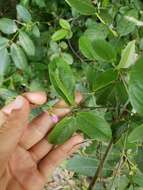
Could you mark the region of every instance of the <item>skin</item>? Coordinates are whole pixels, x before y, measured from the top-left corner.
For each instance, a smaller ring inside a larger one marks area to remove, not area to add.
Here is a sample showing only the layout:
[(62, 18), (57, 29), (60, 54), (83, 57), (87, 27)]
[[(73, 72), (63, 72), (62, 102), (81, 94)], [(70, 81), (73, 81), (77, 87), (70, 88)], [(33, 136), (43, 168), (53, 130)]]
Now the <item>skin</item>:
[[(65, 143), (59, 146), (55, 147), (47, 141), (45, 137), (54, 126), (55, 124), (52, 120), (48, 112), (44, 112), (36, 118), (29, 123), (29, 115), (32, 108), (43, 104), (47, 101), (46, 98), (46, 94), (43, 92), (37, 92), (33, 93), (27, 93), (21, 96), (18, 96), (15, 101), (11, 103), (5, 107), (0, 111), (0, 190), (42, 190), (49, 177), (55, 169), (61, 162), (78, 149), (80, 145), (83, 141), (83, 137), (80, 135), (75, 135)], [(61, 118), (70, 112), (70, 108), (66, 105), (64, 101), (59, 101), (52, 109), (52, 113), (56, 115)], [(76, 95), (76, 103), (80, 103), (83, 97), (78, 93)]]

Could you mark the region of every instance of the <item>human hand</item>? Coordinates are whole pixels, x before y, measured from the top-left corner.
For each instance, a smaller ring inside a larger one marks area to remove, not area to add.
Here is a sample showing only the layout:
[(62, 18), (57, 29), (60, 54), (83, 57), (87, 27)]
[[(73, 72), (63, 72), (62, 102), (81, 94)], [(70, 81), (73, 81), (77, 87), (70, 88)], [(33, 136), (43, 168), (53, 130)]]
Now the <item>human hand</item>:
[[(79, 134), (74, 136), (64, 144), (54, 148), (45, 138), (47, 134), (55, 124), (52, 119), (48, 112), (44, 112), (34, 119), (29, 124), (29, 117), (30, 111), (33, 105), (40, 105), (46, 102), (46, 94), (41, 92), (35, 93), (27, 93), (22, 96), (18, 96), (15, 101), (3, 108), (0, 112), (0, 190), (42, 190), (42, 189), (48, 178), (56, 167), (66, 158), (75, 151), (79, 148), (79, 144), (82, 143), (83, 139)], [(70, 112), (70, 108), (62, 101), (60, 101), (53, 107), (52, 112), (60, 118), (64, 117), (64, 116)], [(79, 103), (82, 99), (81, 95), (77, 93), (76, 98), (76, 102)]]

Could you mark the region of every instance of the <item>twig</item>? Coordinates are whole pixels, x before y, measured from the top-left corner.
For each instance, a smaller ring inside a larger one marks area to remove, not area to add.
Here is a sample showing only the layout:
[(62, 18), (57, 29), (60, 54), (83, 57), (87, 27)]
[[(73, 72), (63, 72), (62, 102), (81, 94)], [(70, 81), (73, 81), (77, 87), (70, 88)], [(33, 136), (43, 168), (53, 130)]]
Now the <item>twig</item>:
[(112, 148), (113, 144), (113, 140), (112, 138), (107, 148), (105, 153), (102, 158), (100, 162), (96, 172), (93, 178), (93, 179), (90, 184), (88, 188), (88, 190), (93, 190), (93, 189), (95, 186), (99, 176), (101, 173), (104, 166), (106, 160)]
[(70, 40), (68, 40), (68, 43), (71, 50), (76, 57), (82, 62), (84, 62), (84, 61), (77, 53), (73, 48), (70, 42)]
[(117, 168), (115, 169), (114, 178), (113, 176), (113, 181), (112, 181), (110, 189), (112, 189), (114, 184), (114, 182), (118, 174), (119, 170), (121, 170), (122, 166), (124, 163), (125, 162), (124, 157), (125, 151), (127, 140), (127, 134), (125, 134), (124, 142), (123, 143), (123, 147), (120, 160), (119, 160)]
[(120, 72), (119, 74), (120, 76), (124, 86), (128, 95), (129, 95), (128, 87), (124, 78)]

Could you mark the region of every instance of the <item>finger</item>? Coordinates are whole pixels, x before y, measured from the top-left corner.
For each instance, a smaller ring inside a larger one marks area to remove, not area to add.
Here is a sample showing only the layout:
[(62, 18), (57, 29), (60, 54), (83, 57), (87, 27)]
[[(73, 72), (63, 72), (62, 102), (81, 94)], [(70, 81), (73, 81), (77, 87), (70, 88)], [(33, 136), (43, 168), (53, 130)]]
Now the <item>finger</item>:
[(1, 117), (0, 119), (2, 118), (0, 130), (0, 157), (2, 156), (3, 158), (11, 153), (15, 148), (18, 143), (20, 138), (28, 123), (29, 114), (30, 110), (29, 103), (24, 97), (20, 96), (18, 96), (15, 101), (14, 101), (10, 104), (4, 107), (0, 112)]
[[(48, 112), (44, 112), (32, 121), (21, 139), (20, 145), (26, 149), (28, 150), (29, 149), (40, 141), (51, 129), (55, 124), (52, 119), (49, 113)], [(64, 116), (70, 112), (70, 107), (62, 100), (55, 104), (51, 111), (52, 113), (60, 118), (64, 117)], [(76, 103), (79, 104), (82, 100), (82, 95), (79, 93), (77, 93), (76, 98)]]
[(32, 104), (36, 105), (40, 105), (44, 104), (47, 100), (47, 96), (45, 92), (40, 91), (38, 92), (28, 92), (23, 94), (24, 97)]
[(42, 159), (50, 152), (53, 147), (53, 145), (49, 143), (48, 143), (46, 139), (42, 139), (42, 140), (30, 149), (29, 152), (33, 158), (36, 163), (37, 163)]
[[(28, 125), (28, 121), (30, 109), (30, 105), (29, 102), (33, 104), (42, 104), (45, 100), (46, 102), (46, 97), (45, 93), (40, 92), (36, 93), (27, 93), (22, 96), (18, 96), (15, 101), (12, 102), (4, 107), (0, 112), (0, 160), (3, 167), (4, 169), (6, 161), (9, 156), (15, 148), (15, 147), (18, 143), (20, 138), (21, 137), (23, 132)], [(2, 173), (2, 169), (1, 167), (1, 171)]]
[(84, 142), (83, 141), (83, 137), (81, 135), (78, 135), (74, 136), (64, 144), (56, 148), (47, 155), (39, 164), (39, 170), (40, 172), (46, 180), (49, 177), (57, 166), (71, 154), (75, 151), (80, 147), (80, 143)]
[(43, 189), (45, 184), (44, 185), (44, 180), (43, 182), (40, 175), (37, 171), (38, 170), (34, 171), (33, 173), (31, 172), (29, 172), (29, 176), (27, 177), (26, 175), (26, 179), (23, 179), (22, 183), (24, 184), (19, 183), (18, 180), (17, 180), (14, 178), (11, 179), (8, 184), (6, 188), (5, 188), (2, 186), (1, 190), (7, 189), (8, 190), (41, 190)]
[[(12, 154), (10, 163), (9, 164), (10, 170), (13, 176), (13, 179), (17, 179), (15, 180), (22, 186), (21, 189), (24, 190), (42, 190), (43, 188), (44, 182), (43, 178), (40, 173), (37, 169), (37, 165), (31, 158), (31, 157), (26, 150), (25, 150), (19, 146), (18, 145), (13, 154)], [(9, 189), (11, 190), (11, 188)]]
[(23, 187), (20, 185), (16, 179), (12, 178), (9, 182), (6, 188), (5, 189), (7, 188), (7, 190), (22, 190)]

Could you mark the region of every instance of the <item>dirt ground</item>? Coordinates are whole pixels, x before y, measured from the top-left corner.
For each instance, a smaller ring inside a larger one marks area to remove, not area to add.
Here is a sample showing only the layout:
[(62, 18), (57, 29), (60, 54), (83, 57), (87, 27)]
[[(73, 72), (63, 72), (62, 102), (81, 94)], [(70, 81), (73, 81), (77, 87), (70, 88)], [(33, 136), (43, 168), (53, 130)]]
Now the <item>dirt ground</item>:
[(62, 168), (58, 168), (54, 173), (52, 178), (50, 179), (49, 180), (49, 181), (45, 187), (44, 190), (69, 190), (73, 189), (71, 190), (75, 189), (75, 183), (73, 179), (72, 180), (73, 174), (73, 173), (66, 170)]
[(49, 180), (49, 181), (45, 187), (44, 190), (84, 190), (87, 184), (86, 179), (85, 177), (76, 178), (74, 177), (74, 173), (72, 172), (70, 172), (65, 169), (61, 167), (58, 167), (60, 168), (56, 169), (54, 173), (52, 178), (50, 179)]

